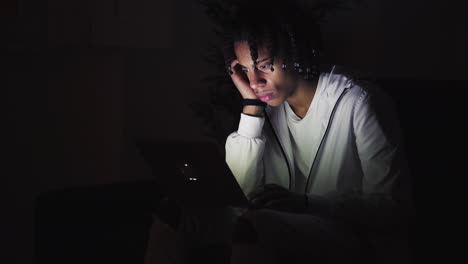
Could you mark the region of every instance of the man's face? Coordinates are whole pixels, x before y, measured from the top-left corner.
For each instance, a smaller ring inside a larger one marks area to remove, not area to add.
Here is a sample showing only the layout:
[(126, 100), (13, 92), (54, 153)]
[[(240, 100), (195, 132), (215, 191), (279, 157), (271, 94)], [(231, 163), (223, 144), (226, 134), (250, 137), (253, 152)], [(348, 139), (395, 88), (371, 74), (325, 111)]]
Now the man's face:
[(250, 54), (250, 50), (247, 41), (242, 42), (236, 42), (234, 45), (235, 54), (239, 62), (240, 66), (246, 79), (257, 96), (261, 100), (272, 106), (277, 106), (281, 104), (293, 93), (295, 88), (297, 85), (297, 77), (289, 72), (290, 71), (283, 72), (281, 67), (282, 63), (282, 59), (276, 58), (273, 66), (274, 70), (273, 73), (270, 69), (272, 59), (265, 46), (258, 46), (258, 57), (256, 66), (258, 70), (255, 70), (255, 64)]

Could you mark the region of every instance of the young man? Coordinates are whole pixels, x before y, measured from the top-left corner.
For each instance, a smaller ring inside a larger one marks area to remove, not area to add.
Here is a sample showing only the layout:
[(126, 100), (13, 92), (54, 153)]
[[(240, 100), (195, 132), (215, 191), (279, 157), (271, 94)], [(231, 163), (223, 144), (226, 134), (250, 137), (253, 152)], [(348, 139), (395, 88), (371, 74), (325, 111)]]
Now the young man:
[[(309, 10), (295, 6), (290, 2), (250, 1), (231, 12), (219, 13), (218, 3), (213, 4), (212, 14), (217, 18), (224, 37), (223, 47), (226, 66), (233, 83), (243, 98), (243, 108), (238, 130), (229, 135), (226, 142), (226, 161), (241, 187), (249, 197), (253, 208), (246, 211), (237, 219), (238, 223), (250, 223), (257, 238), (253, 246), (233, 244), (232, 263), (362, 263), (408, 263), (407, 217), (412, 207), (409, 179), (404, 157), (401, 134), (393, 105), (383, 93), (369, 84), (353, 79), (336, 67), (325, 69), (319, 67), (318, 55), (322, 49), (318, 22), (326, 7), (314, 7)], [(183, 262), (182, 254), (188, 260), (205, 245), (230, 245), (231, 220), (224, 209), (214, 210), (196, 211), (187, 217), (182, 217), (179, 226), (186, 247), (194, 247), (174, 254), (174, 262)], [(195, 227), (202, 230), (190, 233), (185, 230)], [(196, 238), (187, 239), (186, 233)]]
[(407, 217), (412, 207), (409, 178), (403, 152), (402, 139), (395, 111), (391, 102), (380, 90), (368, 84), (351, 78), (336, 67), (321, 72), (317, 55), (321, 47), (317, 22), (297, 8), (271, 2), (267, 13), (264, 6), (248, 5), (238, 9), (233, 20), (224, 27), (224, 49), (227, 68), (233, 83), (243, 98), (243, 108), (238, 130), (229, 135), (226, 142), (226, 160), (235, 177), (255, 208), (244, 215), (252, 224), (258, 236), (258, 244), (277, 259), (292, 260), (317, 260), (332, 263), (368, 260), (374, 263), (409, 263), (406, 231)]

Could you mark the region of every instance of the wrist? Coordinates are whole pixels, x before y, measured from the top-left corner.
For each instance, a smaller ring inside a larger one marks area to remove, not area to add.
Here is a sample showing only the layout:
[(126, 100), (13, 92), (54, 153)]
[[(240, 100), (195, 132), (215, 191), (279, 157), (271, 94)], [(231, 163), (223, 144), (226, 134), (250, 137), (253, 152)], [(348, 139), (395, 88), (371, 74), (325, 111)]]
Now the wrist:
[(252, 105), (245, 105), (243, 108), (243, 113), (247, 115), (259, 117), (263, 117), (264, 115), (264, 107), (260, 106)]
[(246, 114), (242, 113), (241, 116), (238, 129), (238, 134), (250, 138), (261, 138), (262, 134), (263, 127), (265, 120), (265, 118), (257, 116), (253, 116)]

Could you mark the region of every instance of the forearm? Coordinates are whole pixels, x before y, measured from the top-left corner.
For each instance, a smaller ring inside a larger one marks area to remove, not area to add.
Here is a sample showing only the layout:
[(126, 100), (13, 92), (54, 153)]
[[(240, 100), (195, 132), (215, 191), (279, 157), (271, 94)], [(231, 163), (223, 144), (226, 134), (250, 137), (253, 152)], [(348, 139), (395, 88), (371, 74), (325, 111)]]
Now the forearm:
[(264, 118), (260, 117), (254, 117), (244, 114), (243, 114), (240, 121), (238, 131), (230, 134), (227, 139), (226, 144), (226, 161), (233, 174), (244, 191), (245, 193), (249, 193), (263, 176), (263, 172), (262, 161), (266, 138), (262, 134), (262, 130), (264, 122)]

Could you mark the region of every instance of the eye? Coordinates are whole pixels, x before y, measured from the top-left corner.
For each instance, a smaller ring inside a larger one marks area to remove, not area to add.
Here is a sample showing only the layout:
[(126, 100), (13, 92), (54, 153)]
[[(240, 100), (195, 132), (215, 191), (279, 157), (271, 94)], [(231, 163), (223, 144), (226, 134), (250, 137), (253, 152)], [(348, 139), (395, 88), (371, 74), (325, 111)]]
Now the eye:
[(245, 73), (246, 73), (250, 70), (248, 68), (244, 68), (241, 70)]
[(260, 68), (263, 69), (267, 69), (267, 66), (269, 65), (264, 64), (266, 65), (261, 65)]

